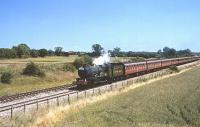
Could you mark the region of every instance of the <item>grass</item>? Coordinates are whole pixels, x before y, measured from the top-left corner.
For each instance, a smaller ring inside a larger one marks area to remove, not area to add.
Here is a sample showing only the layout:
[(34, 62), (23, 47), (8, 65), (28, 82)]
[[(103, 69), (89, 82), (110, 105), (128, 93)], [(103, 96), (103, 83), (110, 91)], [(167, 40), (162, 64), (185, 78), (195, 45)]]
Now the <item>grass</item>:
[[(71, 55), (68, 57), (58, 56), (41, 58), (41, 57), (36, 58), (16, 59), (8, 59), (0, 60), (0, 77), (3, 72), (11, 72), (13, 76), (11, 84), (4, 84), (0, 82), (0, 96), (7, 95), (9, 95), (19, 93), (30, 91), (57, 86), (66, 84), (70, 84), (73, 80), (74, 81), (77, 76), (77, 72), (66, 72), (63, 68), (63, 66), (67, 63), (72, 63), (79, 56), (75, 55)], [(46, 73), (46, 77), (42, 78), (38, 77), (34, 77), (21, 75), (23, 68), (25, 68), (26, 64), (27, 63), (31, 61), (35, 63)]]
[(42, 78), (41, 77), (37, 77), (21, 75), (22, 71), (26, 64), (13, 64), (15, 65), (10, 64), (5, 66), (0, 66), (0, 77), (2, 72), (11, 72), (13, 75), (13, 77), (10, 84), (4, 84), (0, 82), (0, 96), (7, 95), (9, 95), (19, 93), (30, 91), (57, 86), (66, 84), (70, 84), (77, 76), (76, 72), (67, 72), (63, 70), (63, 65), (64, 67), (65, 63), (48, 63), (50, 64), (42, 63), (37, 63), (40, 68), (46, 73), (46, 77)]
[(58, 107), (53, 107), (47, 110), (42, 108), (40, 108), (38, 112), (36, 111), (31, 112), (24, 115), (17, 112), (12, 121), (4, 119), (0, 121), (0, 126), (27, 127), (25, 126), (36, 127), (103, 127), (109, 126), (118, 127), (130, 127), (184, 127), (200, 127), (200, 103), (199, 99), (200, 95), (200, 90), (199, 85), (200, 79), (198, 76), (200, 73), (200, 67), (193, 67), (195, 68), (186, 71), (182, 71), (178, 74), (167, 75), (156, 79), (146, 81), (141, 83), (137, 83), (120, 91), (115, 91), (109, 92), (104, 94), (83, 99), (71, 103), (71, 105), (66, 105)]
[(65, 118), (61, 121), (55, 125), (59, 127), (65, 126), (90, 127), (103, 127), (107, 126), (120, 127), (124, 126), (153, 127), (173, 127), (192, 126), (199, 127), (200, 125), (200, 76), (200, 67), (196, 67), (191, 70), (169, 78), (151, 83), (150, 84), (113, 97), (111, 97), (105, 100), (98, 102), (77, 110), (67, 112)]

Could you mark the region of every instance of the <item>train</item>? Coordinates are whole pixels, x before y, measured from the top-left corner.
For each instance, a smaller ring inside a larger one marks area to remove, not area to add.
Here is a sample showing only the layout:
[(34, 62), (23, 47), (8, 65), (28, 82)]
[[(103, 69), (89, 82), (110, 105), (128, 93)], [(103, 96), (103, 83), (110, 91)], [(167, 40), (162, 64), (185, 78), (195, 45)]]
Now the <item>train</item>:
[(135, 75), (142, 74), (158, 70), (172, 66), (175, 66), (199, 60), (200, 58), (199, 56), (195, 56), (191, 57), (174, 58), (170, 59), (154, 60), (153, 60), (141, 62), (137, 62), (131, 63), (133, 62), (117, 63), (106, 63), (102, 65), (98, 65), (90, 66), (86, 65), (79, 68), (78, 71), (79, 79), (78, 77), (74, 83), (75, 84), (80, 87), (83, 86), (91, 85), (95, 85), (101, 83), (111, 83), (115, 81), (122, 80), (124, 80), (131, 77), (134, 77)]

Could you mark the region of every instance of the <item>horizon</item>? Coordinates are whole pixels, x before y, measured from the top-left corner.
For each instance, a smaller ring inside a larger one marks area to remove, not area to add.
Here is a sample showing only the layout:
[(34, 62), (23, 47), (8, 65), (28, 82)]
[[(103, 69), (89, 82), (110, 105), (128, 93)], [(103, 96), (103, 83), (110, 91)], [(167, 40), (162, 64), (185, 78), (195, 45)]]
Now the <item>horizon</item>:
[(7, 0), (2, 0), (0, 6), (0, 14), (1, 18), (0, 23), (0, 48), (10, 48), (21, 43), (26, 43), (30, 48), (39, 49), (43, 48), (50, 49), (54, 49), (55, 46), (59, 46), (63, 47), (65, 51), (81, 51), (86, 52), (91, 51), (92, 44), (99, 43), (106, 50), (111, 50), (116, 47), (120, 47), (122, 51), (139, 51), (156, 52), (166, 46), (178, 50), (185, 49), (189, 49), (194, 52), (200, 52), (200, 39), (198, 35), (200, 32), (200, 25), (199, 27), (200, 15), (197, 13), (200, 12), (200, 1), (196, 0), (165, 0), (161, 1), (155, 0), (150, 1), (146, 0), (124, 0), (118, 1), (112, 0), (108, 1), (88, 0), (84, 1), (78, 0), (67, 0), (69, 1), (61, 0), (57, 1), (49, 0), (21, 0), (17, 1)]

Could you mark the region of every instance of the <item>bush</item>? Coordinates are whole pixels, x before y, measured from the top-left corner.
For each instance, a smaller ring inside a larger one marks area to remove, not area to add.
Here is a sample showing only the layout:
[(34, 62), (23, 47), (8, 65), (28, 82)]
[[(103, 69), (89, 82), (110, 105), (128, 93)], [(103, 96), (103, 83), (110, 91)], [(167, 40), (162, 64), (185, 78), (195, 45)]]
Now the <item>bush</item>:
[(179, 72), (179, 68), (178, 70), (177, 66), (170, 66), (169, 69), (174, 72)]
[(70, 64), (66, 64), (63, 66), (63, 70), (66, 71), (75, 72), (76, 69), (74, 65)]
[(91, 57), (87, 55), (85, 55), (81, 57), (83, 60), (84, 64), (91, 65), (93, 64), (93, 61)]
[(9, 83), (7, 84), (11, 83), (12, 74), (9, 72), (4, 72), (3, 74), (2, 72), (1, 81), (3, 83)]
[(83, 64), (83, 59), (79, 58), (75, 59), (74, 63), (73, 63), (76, 68), (78, 68), (82, 66)]
[(73, 63), (76, 68), (78, 68), (84, 65), (92, 65), (92, 58), (89, 56), (87, 55), (82, 56), (81, 58), (77, 58), (74, 62), (75, 63)]
[(24, 69), (22, 74), (30, 76), (36, 76), (45, 77), (45, 73), (35, 64), (32, 62), (30, 63), (28, 63)]

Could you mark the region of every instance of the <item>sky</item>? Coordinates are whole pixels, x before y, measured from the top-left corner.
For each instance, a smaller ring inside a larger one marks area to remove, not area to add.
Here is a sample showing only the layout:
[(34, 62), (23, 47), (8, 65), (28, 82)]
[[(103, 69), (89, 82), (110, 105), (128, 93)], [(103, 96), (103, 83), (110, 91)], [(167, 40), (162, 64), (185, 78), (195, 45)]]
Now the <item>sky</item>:
[(14, 45), (17, 45), (21, 43), (26, 43), (29, 47), (37, 49), (43, 48), (50, 49), (54, 49), (55, 46), (62, 46), (65, 51), (91, 51), (91, 46), (96, 43), (101, 44), (104, 49), (107, 50), (119, 47), (124, 51), (156, 51), (166, 46), (177, 49), (177, 50), (189, 48), (193, 51), (200, 51), (200, 0), (0, 0), (0, 48), (10, 48)]

